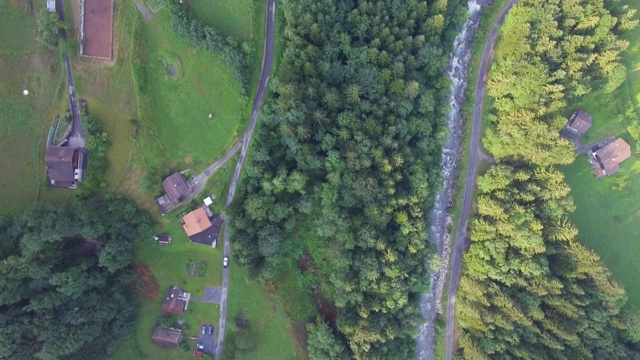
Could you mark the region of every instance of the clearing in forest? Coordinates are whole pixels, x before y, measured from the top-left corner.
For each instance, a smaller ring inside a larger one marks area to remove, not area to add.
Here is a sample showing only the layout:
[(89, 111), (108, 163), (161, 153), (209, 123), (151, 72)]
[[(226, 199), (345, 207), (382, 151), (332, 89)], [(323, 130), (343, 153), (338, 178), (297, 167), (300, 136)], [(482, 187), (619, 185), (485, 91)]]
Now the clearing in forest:
[[(601, 93), (593, 93), (581, 99), (573, 108), (582, 108), (594, 116), (593, 126), (581, 139), (581, 143), (586, 144), (610, 136), (621, 137), (631, 145), (632, 156), (620, 165), (620, 170), (612, 176), (597, 180), (583, 155), (577, 156), (574, 163), (562, 168), (577, 209), (569, 216), (579, 229), (579, 240), (597, 253), (612, 272), (614, 277), (625, 289), (629, 298), (628, 304), (640, 310), (640, 284), (636, 280), (636, 274), (640, 272), (640, 243), (637, 238), (640, 233), (640, 196), (637, 191), (640, 187), (640, 145), (632, 139), (627, 130), (632, 121), (640, 121), (640, 40), (640, 27), (622, 36), (632, 44), (623, 54), (622, 59), (628, 71), (627, 78), (617, 91), (611, 94)], [(634, 0), (623, 0), (622, 2), (637, 8)]]

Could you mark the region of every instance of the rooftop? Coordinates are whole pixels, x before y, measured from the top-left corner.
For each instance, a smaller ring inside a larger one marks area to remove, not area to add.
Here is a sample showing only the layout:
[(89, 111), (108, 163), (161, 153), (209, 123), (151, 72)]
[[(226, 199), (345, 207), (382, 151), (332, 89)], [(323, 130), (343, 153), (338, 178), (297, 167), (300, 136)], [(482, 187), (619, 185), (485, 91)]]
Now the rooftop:
[(568, 127), (573, 130), (580, 135), (584, 134), (593, 124), (593, 117), (589, 114), (582, 110), (576, 110), (572, 115), (569, 120)]
[(631, 156), (631, 152), (630, 145), (626, 143), (623, 139), (619, 138), (609, 144), (599, 149), (594, 152), (598, 161), (607, 175), (611, 175), (615, 173), (620, 169), (619, 164)]
[(162, 182), (162, 186), (166, 194), (166, 200), (171, 201), (181, 201), (183, 197), (189, 193), (190, 189), (186, 180), (181, 173), (175, 173), (168, 177)]
[(177, 348), (180, 342), (182, 335), (182, 331), (178, 329), (162, 327), (156, 327), (152, 335), (152, 342), (158, 345), (169, 347)]
[(223, 222), (223, 218), (220, 214), (216, 214), (210, 219), (211, 223), (210, 227), (199, 233), (189, 236), (191, 242), (194, 243), (213, 247), (216, 245), (219, 235), (220, 230)]
[(84, 180), (86, 167), (86, 150), (83, 148), (75, 148), (67, 146), (51, 146), (46, 149), (45, 158), (45, 164), (50, 182), (52, 186), (72, 188), (76, 187), (77, 183)]
[(199, 208), (189, 213), (182, 219), (183, 223), (183, 227), (188, 237), (190, 237), (206, 230), (212, 226), (211, 222), (203, 208)]
[(168, 289), (163, 306), (163, 311), (167, 313), (179, 314), (183, 313), (187, 305), (187, 293), (183, 291), (179, 286), (173, 286)]

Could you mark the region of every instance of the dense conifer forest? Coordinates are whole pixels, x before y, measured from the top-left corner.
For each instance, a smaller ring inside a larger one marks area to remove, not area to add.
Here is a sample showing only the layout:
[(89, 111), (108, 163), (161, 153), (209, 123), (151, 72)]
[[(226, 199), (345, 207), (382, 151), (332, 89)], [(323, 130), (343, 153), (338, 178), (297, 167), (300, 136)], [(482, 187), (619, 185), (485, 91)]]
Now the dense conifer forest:
[(136, 282), (132, 266), (134, 241), (151, 237), (151, 220), (130, 202), (108, 194), (105, 200), (94, 199), (78, 200), (70, 210), (42, 205), (16, 218), (0, 217), (0, 325), (0, 359), (103, 359), (114, 349), (118, 338), (131, 331), (136, 317), (137, 306), (131, 287)]
[(457, 309), (461, 334), (459, 355), (466, 359), (625, 359), (640, 358), (639, 316), (623, 308), (626, 300), (625, 292), (613, 279), (596, 254), (583, 246), (577, 240), (578, 230), (566, 217), (574, 208), (562, 173), (555, 166), (573, 162), (573, 144), (558, 137), (558, 132), (566, 123), (567, 103), (592, 91), (612, 92), (625, 80), (626, 70), (619, 60), (620, 54), (630, 45), (618, 36), (637, 25), (633, 10), (620, 6), (617, 1), (587, 0), (564, 1), (524, 0), (510, 12), (501, 30), (487, 90), (493, 104), (484, 144), (497, 163), (478, 179), (478, 213), (471, 226), (472, 245), (465, 257), (466, 267), (461, 283)]
[(428, 213), (440, 176), (441, 144), (445, 134), (443, 123), (448, 109), (449, 82), (445, 73), (453, 38), (467, 14), (466, 0), (392, 0), (380, 1), (302, 0), (284, 2), (286, 48), (272, 83), (273, 95), (265, 107), (241, 191), (242, 197), (235, 206), (231, 217), (235, 240), (234, 252), (240, 262), (249, 266), (254, 276), (269, 279), (276, 277), (280, 271), (292, 271), (282, 265), (303, 255), (306, 246), (316, 265), (310, 291), (319, 291), (338, 308), (339, 317), (333, 330), (322, 323), (309, 326), (309, 356), (313, 359), (350, 357), (399, 359), (412, 357), (417, 326), (422, 319), (418, 307), (419, 294), (427, 289)]

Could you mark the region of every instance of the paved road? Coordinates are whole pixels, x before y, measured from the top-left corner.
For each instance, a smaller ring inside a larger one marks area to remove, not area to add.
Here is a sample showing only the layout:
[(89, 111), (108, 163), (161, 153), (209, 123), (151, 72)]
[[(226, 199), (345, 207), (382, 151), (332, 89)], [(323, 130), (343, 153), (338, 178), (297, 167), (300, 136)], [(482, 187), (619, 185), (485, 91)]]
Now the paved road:
[(267, 7), (265, 27), (265, 37), (260, 77), (259, 83), (252, 110), (250, 122), (244, 136), (242, 143), (242, 148), (239, 160), (237, 164), (229, 187), (228, 196), (225, 205), (229, 205), (233, 200), (236, 188), (255, 126), (264, 97), (267, 90), (267, 85), (270, 75), (273, 61), (274, 45), (275, 10), (276, 0), (265, 0)]
[[(85, 147), (85, 135), (82, 127), (80, 110), (78, 104), (72, 73), (69, 55), (65, 51), (64, 57), (70, 97), (70, 106), (72, 118), (72, 128), (70, 133), (68, 146), (79, 148)], [(59, 16), (63, 22), (65, 19), (64, 0), (58, 0), (57, 4), (56, 4)], [(65, 41), (67, 40), (67, 34), (66, 30), (62, 30), (62, 36)]]
[[(265, 36), (260, 77), (259, 83), (252, 110), (250, 123), (243, 137), (241, 153), (232, 178), (229, 188), (226, 203), (227, 207), (233, 200), (238, 180), (242, 169), (249, 145), (263, 100), (265, 95), (273, 61), (274, 45), (275, 12), (276, 0), (265, 0), (267, 7), (265, 26)], [(220, 360), (223, 352), (224, 338), (226, 323), (228, 284), (228, 276), (229, 268), (223, 268), (222, 281), (222, 293), (220, 301), (220, 317), (219, 321), (217, 345), (215, 355), (216, 359)], [(225, 227), (224, 236), (224, 241), (223, 256), (229, 257), (230, 253), (230, 248), (228, 231)]]
[[(220, 314), (218, 330), (217, 344), (215, 354), (215, 358), (219, 360), (222, 358), (225, 331), (226, 323), (227, 301), (228, 289), (228, 282), (229, 268), (223, 268), (222, 277), (222, 284), (220, 300)], [(230, 252), (229, 237), (227, 228), (225, 228), (224, 235), (224, 239), (223, 256), (229, 256)]]
[(239, 151), (243, 141), (238, 141), (224, 154), (222, 158), (218, 160), (207, 168), (201, 173), (195, 176), (192, 182), (194, 186), (193, 190), (186, 197), (183, 203), (187, 202), (198, 196), (204, 188), (209, 178), (214, 174)]
[(453, 356), (454, 328), (456, 295), (459, 287), (461, 263), (462, 257), (470, 242), (467, 233), (468, 221), (473, 192), (475, 185), (478, 165), (483, 160), (483, 156), (480, 143), (485, 81), (488, 72), (491, 59), (491, 54), (497, 38), (497, 29), (503, 22), (509, 11), (520, 0), (510, 0), (503, 9), (497, 21), (493, 24), (492, 29), (485, 45), (481, 64), (478, 73), (475, 95), (475, 107), (473, 117), (471, 145), (471, 151), (465, 185), (462, 210), (456, 236), (456, 243), (454, 244), (451, 263), (451, 272), (446, 313), (445, 359), (451, 360)]

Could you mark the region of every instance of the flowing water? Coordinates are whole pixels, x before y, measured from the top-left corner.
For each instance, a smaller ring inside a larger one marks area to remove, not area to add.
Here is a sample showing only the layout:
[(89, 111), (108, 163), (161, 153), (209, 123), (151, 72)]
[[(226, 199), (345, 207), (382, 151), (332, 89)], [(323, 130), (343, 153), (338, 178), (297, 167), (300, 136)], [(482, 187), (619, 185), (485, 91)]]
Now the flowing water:
[(441, 260), (439, 270), (430, 272), (430, 287), (429, 292), (422, 295), (420, 304), (421, 312), (425, 319), (425, 323), (419, 327), (419, 333), (416, 343), (418, 359), (430, 360), (435, 359), (435, 341), (434, 326), (437, 315), (442, 313), (441, 302), (451, 251), (451, 236), (448, 230), (452, 225), (452, 219), (449, 212), (453, 199), (458, 162), (460, 156), (463, 122), (462, 107), (466, 99), (464, 95), (467, 84), (467, 73), (472, 47), (471, 41), (479, 23), (481, 10), (481, 6), (477, 0), (468, 1), (469, 17), (454, 42), (447, 72), (451, 80), (450, 109), (446, 122), (449, 134), (443, 146), (441, 163), (443, 183), (441, 191), (436, 195), (431, 217), (431, 225), (429, 233), (429, 241), (437, 246), (437, 254)]

